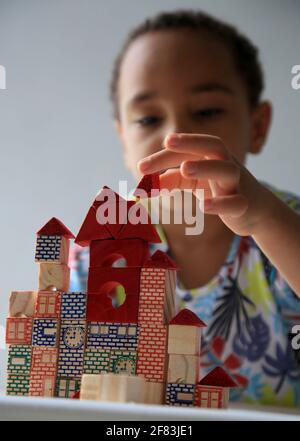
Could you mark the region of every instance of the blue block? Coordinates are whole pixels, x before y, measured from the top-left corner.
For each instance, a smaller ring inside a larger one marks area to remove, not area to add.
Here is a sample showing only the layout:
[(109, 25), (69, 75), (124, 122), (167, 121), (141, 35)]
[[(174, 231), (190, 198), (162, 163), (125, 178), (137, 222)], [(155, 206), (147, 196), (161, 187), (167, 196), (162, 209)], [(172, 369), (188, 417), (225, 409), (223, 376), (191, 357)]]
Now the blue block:
[(179, 406), (188, 407), (194, 405), (194, 395), (195, 385), (185, 384), (168, 383), (166, 390), (166, 400), (165, 400), (167, 405)]
[(61, 301), (61, 320), (84, 320), (86, 317), (86, 304), (87, 298), (86, 293), (78, 292), (66, 292), (62, 294)]
[(115, 349), (127, 351), (137, 351), (138, 338), (139, 328), (137, 324), (128, 324), (124, 323), (120, 324), (115, 323), (93, 322), (89, 322), (88, 327), (87, 344), (87, 348), (97, 347), (101, 347), (103, 349)]
[(58, 363), (58, 370), (57, 375), (60, 377), (79, 377), (83, 374), (84, 355), (86, 335), (86, 322), (83, 320), (66, 320), (61, 323), (59, 352)]
[(42, 235), (37, 237), (36, 246), (35, 261), (59, 261), (61, 249), (62, 240), (62, 236), (50, 236)]
[(34, 319), (33, 324), (33, 339), (32, 346), (44, 346), (57, 347), (58, 343), (58, 319), (44, 319)]

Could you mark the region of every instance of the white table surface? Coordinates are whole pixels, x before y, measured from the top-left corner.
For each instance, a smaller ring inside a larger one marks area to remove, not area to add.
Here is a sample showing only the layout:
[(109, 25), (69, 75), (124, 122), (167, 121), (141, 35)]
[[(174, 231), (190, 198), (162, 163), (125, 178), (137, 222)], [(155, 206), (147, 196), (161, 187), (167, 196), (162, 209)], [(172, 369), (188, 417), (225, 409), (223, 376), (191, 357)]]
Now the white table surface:
[(300, 421), (300, 410), (294, 410), (278, 408), (259, 407), (235, 405), (226, 410), (217, 410), (150, 405), (131, 403), (119, 404), (121, 403), (85, 401), (53, 398), (12, 397), (0, 396), (0, 420), (69, 420), (127, 421), (125, 420), (138, 421), (146, 420), (151, 421), (184, 421), (195, 420), (212, 421), (231, 420), (269, 421), (290, 420)]

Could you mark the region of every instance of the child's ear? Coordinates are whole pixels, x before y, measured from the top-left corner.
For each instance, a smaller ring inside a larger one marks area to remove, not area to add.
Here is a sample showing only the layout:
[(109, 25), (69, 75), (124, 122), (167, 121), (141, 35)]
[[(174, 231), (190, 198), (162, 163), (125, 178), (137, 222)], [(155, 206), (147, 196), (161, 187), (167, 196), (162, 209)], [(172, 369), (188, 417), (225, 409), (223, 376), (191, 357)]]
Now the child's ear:
[(266, 141), (272, 118), (272, 106), (269, 101), (265, 101), (258, 104), (252, 115), (252, 132), (250, 149), (249, 151), (254, 154), (260, 153)]

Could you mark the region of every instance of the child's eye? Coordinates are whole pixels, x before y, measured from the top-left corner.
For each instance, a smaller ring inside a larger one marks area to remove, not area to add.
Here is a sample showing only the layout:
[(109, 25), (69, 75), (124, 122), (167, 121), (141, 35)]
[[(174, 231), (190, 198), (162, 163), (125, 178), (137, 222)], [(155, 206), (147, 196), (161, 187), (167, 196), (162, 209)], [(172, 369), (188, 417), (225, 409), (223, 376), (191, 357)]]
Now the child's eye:
[(137, 124), (141, 126), (147, 126), (155, 124), (159, 121), (159, 118), (152, 116), (146, 116), (136, 121)]
[(194, 113), (194, 114), (196, 117), (207, 118), (207, 119), (212, 118), (221, 114), (225, 112), (225, 110), (221, 108), (209, 108), (205, 109), (202, 109)]

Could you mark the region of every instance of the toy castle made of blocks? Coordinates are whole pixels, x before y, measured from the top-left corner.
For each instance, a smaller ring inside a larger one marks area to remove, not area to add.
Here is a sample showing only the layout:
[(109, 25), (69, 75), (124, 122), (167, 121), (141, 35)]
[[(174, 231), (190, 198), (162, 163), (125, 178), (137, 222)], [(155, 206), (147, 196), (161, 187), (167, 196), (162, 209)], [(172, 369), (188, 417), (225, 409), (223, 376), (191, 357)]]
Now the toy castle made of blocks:
[[(7, 374), (7, 394), (40, 397), (77, 398), (88, 400), (127, 402), (218, 408), (226, 408), (228, 404), (228, 390), (236, 385), (229, 375), (220, 367), (215, 368), (205, 377), (200, 380), (201, 329), (207, 325), (188, 308), (176, 312), (176, 263), (165, 253), (158, 250), (150, 256), (149, 243), (160, 243), (160, 238), (145, 208), (139, 201), (127, 201), (107, 187), (103, 187), (90, 208), (76, 238), (58, 219), (53, 218), (37, 232), (35, 258), (39, 268), (38, 289), (34, 291), (11, 291), (9, 303), (9, 314), (6, 324), (6, 342), (9, 346)], [(68, 264), (71, 238), (80, 246), (89, 247), (89, 269), (87, 285), (87, 292), (69, 292), (70, 270)], [(159, 193), (159, 175), (148, 175), (143, 178), (136, 189), (145, 191), (148, 198), (152, 189)], [(107, 212), (112, 208), (116, 214), (114, 222), (107, 222)], [(129, 215), (130, 210), (134, 211), (143, 222), (132, 222)], [(123, 218), (120, 222), (121, 209)]]

